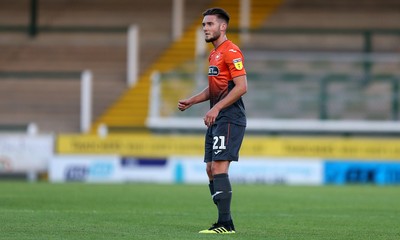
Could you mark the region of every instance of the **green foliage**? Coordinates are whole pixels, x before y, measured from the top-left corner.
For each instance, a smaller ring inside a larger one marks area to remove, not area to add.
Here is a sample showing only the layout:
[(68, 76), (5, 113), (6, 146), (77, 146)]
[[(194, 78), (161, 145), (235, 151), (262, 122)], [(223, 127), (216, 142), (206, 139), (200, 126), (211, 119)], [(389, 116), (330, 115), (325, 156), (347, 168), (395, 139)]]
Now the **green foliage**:
[(216, 208), (212, 202), (206, 185), (131, 184), (82, 184), (76, 183), (64, 184), (0, 182), (0, 239), (97, 239), (213, 239), (217, 238), (236, 239), (347, 239), (400, 239), (400, 230), (398, 226), (400, 219), (400, 192), (398, 187), (359, 186), (325, 186), (319, 187), (255, 185), (233, 185), (233, 194), (232, 211), (237, 231), (235, 235), (214, 236), (197, 234), (199, 230), (207, 228), (216, 220), (217, 214)]

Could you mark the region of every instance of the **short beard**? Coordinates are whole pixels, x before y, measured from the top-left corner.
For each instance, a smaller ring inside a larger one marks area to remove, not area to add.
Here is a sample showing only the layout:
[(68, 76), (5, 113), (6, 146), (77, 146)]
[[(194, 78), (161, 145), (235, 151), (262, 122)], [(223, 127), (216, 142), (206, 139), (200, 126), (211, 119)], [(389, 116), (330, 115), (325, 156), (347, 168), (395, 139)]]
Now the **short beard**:
[(206, 39), (204, 40), (208, 43), (216, 41), (220, 36), (220, 33), (217, 34), (219, 35), (216, 35), (208, 39)]

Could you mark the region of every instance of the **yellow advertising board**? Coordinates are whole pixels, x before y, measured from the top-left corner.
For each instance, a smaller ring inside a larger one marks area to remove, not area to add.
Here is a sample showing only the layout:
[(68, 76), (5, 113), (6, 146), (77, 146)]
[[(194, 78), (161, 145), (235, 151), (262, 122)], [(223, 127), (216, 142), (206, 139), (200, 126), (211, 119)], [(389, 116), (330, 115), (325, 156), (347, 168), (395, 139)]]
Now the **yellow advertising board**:
[[(254, 136), (246, 136), (241, 149), (241, 156), (266, 156), (289, 157), (307, 157), (345, 159), (386, 160), (400, 160), (400, 140), (389, 138), (368, 138), (312, 137)], [(204, 136), (200, 135), (159, 135), (113, 134), (103, 138), (93, 135), (62, 135), (58, 136), (56, 147), (57, 154), (116, 154), (124, 156), (151, 157), (166, 157), (174, 155), (202, 156), (204, 149)]]

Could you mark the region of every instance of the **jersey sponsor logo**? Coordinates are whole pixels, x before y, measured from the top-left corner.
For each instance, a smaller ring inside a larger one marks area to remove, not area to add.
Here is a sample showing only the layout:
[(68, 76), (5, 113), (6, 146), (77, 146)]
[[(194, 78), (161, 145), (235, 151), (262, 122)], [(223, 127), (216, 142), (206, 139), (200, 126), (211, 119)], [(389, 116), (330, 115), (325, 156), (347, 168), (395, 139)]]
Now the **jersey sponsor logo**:
[(219, 74), (219, 70), (217, 66), (209, 66), (208, 76), (218, 76)]
[(241, 58), (238, 58), (233, 60), (234, 65), (237, 70), (242, 70), (243, 68), (243, 63)]

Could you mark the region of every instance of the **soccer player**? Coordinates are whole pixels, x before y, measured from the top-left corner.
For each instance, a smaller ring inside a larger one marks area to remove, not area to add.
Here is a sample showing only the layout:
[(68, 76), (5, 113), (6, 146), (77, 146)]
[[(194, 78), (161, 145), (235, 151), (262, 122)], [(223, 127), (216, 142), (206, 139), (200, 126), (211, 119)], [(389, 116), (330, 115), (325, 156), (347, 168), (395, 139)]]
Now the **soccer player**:
[(218, 8), (212, 8), (207, 10), (203, 14), (204, 18), (202, 24), (206, 42), (212, 43), (214, 48), (211, 52), (209, 56), (208, 86), (203, 91), (186, 99), (179, 100), (178, 105), (178, 109), (183, 111), (195, 104), (209, 100), (210, 104), (210, 109), (205, 115), (203, 119), (205, 124), (208, 128), (205, 136), (205, 154), (204, 161), (206, 164), (206, 170), (209, 180), (209, 187), (212, 198), (218, 209), (218, 221), (208, 229), (200, 231), (199, 233), (215, 233), (220, 234), (235, 233), (235, 228), (231, 216), (231, 208), (232, 190), (228, 173), (229, 168), (231, 161), (238, 161), (239, 157), (239, 152), (245, 132), (246, 122), (245, 108), (243, 102), (242, 97), (247, 91), (247, 79), (243, 61), (244, 57), (239, 47), (227, 39), (226, 33), (230, 19), (229, 15), (224, 9)]

